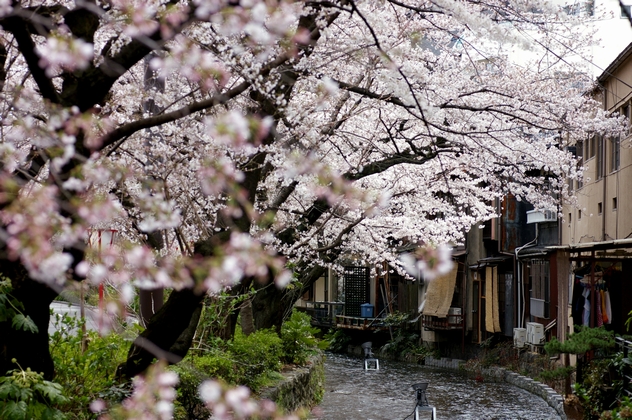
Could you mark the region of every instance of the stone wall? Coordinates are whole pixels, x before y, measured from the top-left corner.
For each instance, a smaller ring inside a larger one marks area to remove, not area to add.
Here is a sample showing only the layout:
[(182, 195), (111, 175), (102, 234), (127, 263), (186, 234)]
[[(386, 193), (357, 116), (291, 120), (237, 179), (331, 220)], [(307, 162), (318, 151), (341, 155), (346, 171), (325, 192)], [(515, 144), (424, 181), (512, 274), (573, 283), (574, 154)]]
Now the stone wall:
[(302, 408), (312, 407), (321, 402), (324, 392), (325, 381), (324, 372), (324, 355), (320, 354), (311, 358), (308, 366), (295, 368), (287, 372), (283, 373), (284, 379), (273, 387), (263, 390), (260, 395), (262, 399), (268, 399), (274, 401), (287, 412), (292, 412)]
[[(491, 367), (482, 369), (481, 374), (487, 380), (505, 382), (517, 387), (521, 388), (545, 400), (559, 415), (563, 420), (567, 419), (564, 409), (564, 401), (563, 397), (547, 385), (528, 377), (516, 373), (500, 367)], [(458, 370), (462, 369), (461, 365), (465, 364), (465, 360), (445, 358), (436, 359), (428, 355), (425, 359), (426, 366)]]

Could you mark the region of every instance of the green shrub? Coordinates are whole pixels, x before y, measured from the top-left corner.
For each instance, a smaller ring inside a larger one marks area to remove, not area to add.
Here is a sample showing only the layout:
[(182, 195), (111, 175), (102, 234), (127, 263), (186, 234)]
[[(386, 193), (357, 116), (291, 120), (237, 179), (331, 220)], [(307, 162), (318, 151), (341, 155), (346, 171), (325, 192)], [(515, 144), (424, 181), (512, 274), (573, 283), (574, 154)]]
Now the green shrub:
[(44, 380), (42, 373), (33, 372), (28, 367), (26, 370), (18, 369), (8, 372), (8, 376), (0, 377), (0, 418), (7, 420), (42, 419), (60, 420), (67, 419), (61, 411), (53, 406), (62, 405), (68, 400), (63, 396), (61, 384)]
[(315, 336), (320, 330), (311, 326), (311, 320), (310, 316), (302, 312), (294, 310), (290, 318), (283, 323), (281, 333), (281, 337), (283, 344), (284, 361), (288, 363), (293, 363), (303, 365), (306, 363), (310, 356), (314, 354), (318, 348), (318, 341)]
[(330, 329), (328, 333), (324, 335), (324, 340), (328, 346), (327, 349), (328, 350), (335, 353), (342, 353), (346, 352), (348, 346), (351, 341), (351, 337), (346, 334), (341, 328), (336, 330)]
[(591, 361), (587, 368), (581, 383), (574, 383), (575, 392), (580, 399), (584, 408), (586, 418), (599, 418), (600, 414), (606, 409), (610, 408), (615, 399), (613, 392), (610, 386), (612, 382), (608, 374), (611, 361), (607, 359), (596, 359)]
[(13, 297), (11, 293), (13, 289), (11, 282), (7, 277), (0, 276), (0, 322), (11, 321), (11, 327), (14, 329), (28, 331), (35, 333), (39, 332), (37, 326), (29, 316), (23, 314), (24, 307), (22, 303)]
[(281, 338), (272, 330), (260, 330), (246, 336), (237, 328), (234, 338), (228, 345), (228, 351), (232, 354), (238, 371), (241, 377), (241, 384), (248, 386), (254, 391), (257, 391), (261, 385), (259, 376), (268, 371), (279, 371), (281, 367), (281, 360), (283, 356), (283, 348)]
[(56, 379), (63, 387), (65, 392), (70, 398), (63, 404), (58, 407), (69, 414), (70, 418), (79, 419), (96, 418), (88, 408), (90, 403), (98, 398), (114, 402), (118, 402), (130, 394), (127, 386), (119, 384), (114, 380), (116, 369), (126, 358), (130, 343), (120, 335), (113, 333), (101, 337), (95, 331), (88, 331), (86, 336), (87, 346), (86, 350), (82, 353), (81, 334), (81, 321), (71, 316), (66, 315), (62, 317), (57, 314), (55, 322), (58, 330), (50, 336), (50, 348), (56, 371)]
[(601, 420), (615, 420), (632, 419), (632, 401), (629, 397), (625, 396), (621, 398), (621, 402), (619, 406), (612, 410), (603, 412), (600, 417)]
[(380, 352), (386, 355), (392, 356), (403, 357), (411, 354), (421, 354), (425, 355), (428, 351), (424, 348), (418, 345), (419, 339), (419, 334), (409, 332), (404, 329), (400, 328), (393, 334), (393, 339), (380, 348)]
[(554, 336), (550, 342), (545, 344), (544, 348), (547, 354), (552, 354), (567, 353), (580, 355), (592, 350), (600, 351), (613, 349), (615, 346), (614, 332), (608, 331), (603, 327), (596, 328), (582, 327), (576, 327), (579, 331), (569, 335), (568, 339), (564, 342), (560, 342)]

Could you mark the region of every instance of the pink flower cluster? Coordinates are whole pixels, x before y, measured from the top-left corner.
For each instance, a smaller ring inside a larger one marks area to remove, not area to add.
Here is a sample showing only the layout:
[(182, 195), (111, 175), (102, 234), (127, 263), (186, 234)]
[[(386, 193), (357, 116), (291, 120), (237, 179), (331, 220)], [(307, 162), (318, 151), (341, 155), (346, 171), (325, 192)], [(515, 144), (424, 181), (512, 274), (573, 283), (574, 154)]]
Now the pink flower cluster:
[[(133, 392), (132, 396), (123, 401), (122, 406), (113, 408), (112, 412), (113, 417), (108, 414), (103, 415), (98, 419), (103, 420), (109, 420), (113, 418), (121, 418), (144, 420), (167, 420), (173, 418), (173, 402), (176, 397), (176, 392), (175, 387), (179, 380), (177, 374), (166, 370), (166, 363), (159, 362), (151, 366), (145, 374), (137, 376), (133, 379)], [(96, 400), (91, 403), (90, 407), (93, 412), (98, 413), (106, 410), (106, 403), (102, 400)]]
[(275, 403), (268, 400), (256, 401), (250, 397), (250, 390), (246, 387), (241, 386), (234, 388), (226, 388), (220, 382), (213, 380), (207, 380), (202, 383), (199, 388), (199, 394), (201, 399), (212, 412), (215, 418), (219, 420), (242, 420), (250, 418), (284, 420), (298, 420), (298, 417), (293, 415), (283, 416), (277, 408)]
[(47, 39), (45, 43), (37, 48), (37, 52), (40, 57), (39, 65), (45, 70), (48, 77), (52, 77), (59, 73), (60, 69), (71, 71), (85, 69), (93, 58), (93, 45), (86, 42), (81, 39), (72, 37), (71, 35), (59, 32), (53, 32)]

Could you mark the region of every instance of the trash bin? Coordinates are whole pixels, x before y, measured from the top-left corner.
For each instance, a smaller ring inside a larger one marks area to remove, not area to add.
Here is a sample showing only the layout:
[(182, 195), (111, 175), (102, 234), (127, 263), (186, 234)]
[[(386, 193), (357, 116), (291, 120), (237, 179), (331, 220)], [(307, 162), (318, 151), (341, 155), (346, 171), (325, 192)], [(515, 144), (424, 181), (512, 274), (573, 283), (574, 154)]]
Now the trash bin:
[(361, 310), (361, 317), (370, 318), (374, 317), (373, 316), (373, 305), (369, 304), (370, 303), (360, 304)]

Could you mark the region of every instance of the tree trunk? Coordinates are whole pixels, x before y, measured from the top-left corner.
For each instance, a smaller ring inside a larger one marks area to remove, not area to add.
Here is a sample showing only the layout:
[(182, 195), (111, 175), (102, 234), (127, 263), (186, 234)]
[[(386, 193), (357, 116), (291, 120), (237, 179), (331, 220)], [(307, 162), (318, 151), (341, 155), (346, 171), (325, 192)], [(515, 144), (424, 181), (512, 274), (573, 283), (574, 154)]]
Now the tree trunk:
[(257, 292), (252, 300), (252, 311), (255, 330), (274, 328), (279, 334), (284, 321), (291, 313), (293, 306), (302, 294), (302, 289), (298, 288), (292, 289), (285, 288), (280, 290), (272, 284), (267, 286), (256, 288)]
[(244, 335), (247, 336), (251, 334), (255, 331), (254, 321), (253, 317), (252, 300), (248, 298), (244, 303), (241, 308), (240, 312), (241, 318), (241, 328)]
[(127, 361), (118, 368), (117, 375), (120, 379), (131, 378), (146, 370), (153, 362), (155, 358), (168, 361), (170, 363), (178, 363), (186, 355), (198, 323), (204, 294), (198, 294), (191, 290), (185, 289), (178, 291), (173, 291), (164, 305), (151, 319), (146, 328), (133, 343), (129, 351)]
[(252, 308), (255, 330), (273, 328), (280, 332), (282, 324), (286, 316), (290, 315), (293, 306), (303, 293), (303, 291), (312, 285), (324, 272), (325, 268), (317, 266), (311, 268), (306, 272), (300, 276), (303, 287), (291, 289), (291, 288), (278, 289), (274, 284), (270, 284), (263, 286), (257, 284), (254, 289), (258, 290), (252, 300)]
[[(11, 276), (14, 289), (10, 294), (24, 305), (23, 315), (28, 316), (33, 320), (38, 329), (38, 333), (14, 329), (11, 324), (11, 319), (0, 323), (0, 375), (4, 375), (10, 370), (20, 368), (24, 369), (29, 368), (34, 371), (43, 373), (45, 379), (52, 380), (54, 376), (54, 364), (50, 353), (48, 329), (50, 318), (50, 305), (58, 293), (42, 283), (32, 280), (22, 273), (22, 277), (19, 281)], [(12, 363), (12, 359), (16, 359), (16, 363)]]

